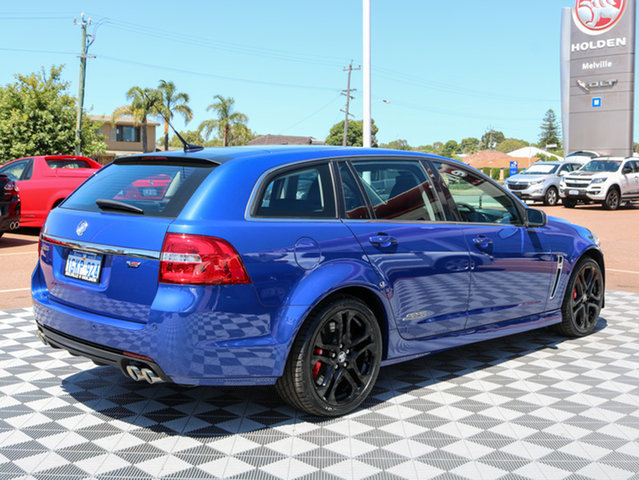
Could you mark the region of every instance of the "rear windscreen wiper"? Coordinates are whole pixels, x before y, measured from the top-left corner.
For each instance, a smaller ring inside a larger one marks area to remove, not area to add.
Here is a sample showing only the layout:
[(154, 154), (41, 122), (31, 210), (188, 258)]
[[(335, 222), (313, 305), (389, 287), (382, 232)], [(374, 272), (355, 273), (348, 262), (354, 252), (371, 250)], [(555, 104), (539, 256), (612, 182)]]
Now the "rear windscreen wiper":
[(106, 199), (98, 199), (94, 202), (99, 208), (104, 209), (117, 210), (130, 212), (140, 214), (144, 214), (144, 210), (141, 208), (127, 203), (114, 200)]

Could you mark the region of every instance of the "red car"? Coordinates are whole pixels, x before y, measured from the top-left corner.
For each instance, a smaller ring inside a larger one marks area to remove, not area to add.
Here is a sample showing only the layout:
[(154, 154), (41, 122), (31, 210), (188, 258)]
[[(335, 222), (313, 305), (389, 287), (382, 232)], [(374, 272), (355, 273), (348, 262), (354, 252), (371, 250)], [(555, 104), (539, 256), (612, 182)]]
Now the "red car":
[(1, 238), (4, 232), (18, 228), (20, 217), (20, 204), (19, 189), (16, 183), (7, 176), (0, 174), (0, 236)]
[(41, 227), (51, 209), (55, 207), (86, 179), (102, 166), (90, 158), (78, 156), (52, 155), (50, 156), (37, 156), (17, 159), (7, 163), (0, 167), (0, 175), (5, 175), (17, 183), (20, 192), (21, 206), (21, 212), (20, 227)]

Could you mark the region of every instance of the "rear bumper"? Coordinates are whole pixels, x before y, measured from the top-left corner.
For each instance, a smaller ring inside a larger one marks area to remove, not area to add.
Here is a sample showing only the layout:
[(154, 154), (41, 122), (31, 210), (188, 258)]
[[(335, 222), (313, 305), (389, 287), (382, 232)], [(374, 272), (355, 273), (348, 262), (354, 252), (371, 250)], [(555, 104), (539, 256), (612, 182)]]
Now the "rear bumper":
[(127, 355), (128, 352), (121, 350), (104, 346), (66, 334), (39, 323), (37, 323), (39, 336), (44, 343), (54, 348), (60, 348), (68, 351), (73, 355), (86, 357), (92, 360), (99, 365), (108, 365), (116, 367), (120, 369), (124, 375), (129, 376), (126, 369), (130, 366), (136, 366), (140, 368), (150, 368), (162, 381), (167, 382), (171, 381), (170, 379), (155, 362)]
[(258, 385), (273, 384), (282, 373), (291, 341), (289, 336), (278, 336), (277, 321), (280, 315), (303, 316), (307, 307), (299, 307), (298, 312), (288, 308), (285, 313), (276, 308), (266, 308), (249, 300), (255, 297), (252, 285), (238, 285), (223, 287), (188, 287), (165, 285), (160, 286), (146, 323), (133, 322), (94, 313), (62, 303), (48, 294), (39, 265), (32, 276), (32, 293), (34, 301), (34, 314), (39, 329), (48, 343), (103, 364), (116, 366), (124, 371), (132, 359), (123, 352), (128, 352), (150, 358), (153, 362), (145, 362), (165, 381), (186, 385)]

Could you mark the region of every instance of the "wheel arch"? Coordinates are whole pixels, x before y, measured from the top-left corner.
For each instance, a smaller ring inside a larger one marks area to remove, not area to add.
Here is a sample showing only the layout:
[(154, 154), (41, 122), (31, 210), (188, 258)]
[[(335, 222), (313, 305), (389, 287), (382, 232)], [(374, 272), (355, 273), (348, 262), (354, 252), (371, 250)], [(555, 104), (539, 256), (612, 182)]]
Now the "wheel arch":
[[(604, 259), (603, 254), (599, 249), (595, 248), (590, 248), (581, 254), (576, 263), (581, 260), (587, 258), (593, 259), (600, 266), (602, 274), (604, 287), (605, 292), (605, 263)], [(603, 302), (602, 307), (603, 309), (605, 306), (605, 294)]]
[(371, 309), (378, 323), (382, 336), (382, 360), (386, 360), (388, 355), (389, 321), (390, 312), (387, 306), (383, 303), (378, 294), (370, 289), (363, 286), (347, 286), (331, 292), (319, 301), (309, 312), (304, 321), (316, 310), (323, 307), (328, 304), (341, 297), (352, 297), (361, 301)]

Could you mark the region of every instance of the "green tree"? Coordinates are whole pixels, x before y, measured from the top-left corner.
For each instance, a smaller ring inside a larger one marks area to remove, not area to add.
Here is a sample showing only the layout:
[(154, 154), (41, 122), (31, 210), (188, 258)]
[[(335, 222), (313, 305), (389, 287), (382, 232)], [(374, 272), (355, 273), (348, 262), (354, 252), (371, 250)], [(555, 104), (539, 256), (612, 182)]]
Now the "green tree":
[(529, 146), (529, 143), (523, 140), (512, 138), (506, 138), (497, 145), (496, 150), (500, 152), (507, 153), (517, 150), (524, 147)]
[[(52, 66), (47, 73), (43, 68), (41, 72), (27, 75), (15, 75), (16, 82), (0, 88), (0, 161), (26, 156), (50, 154), (73, 154), (75, 146), (75, 131), (77, 100), (67, 93), (69, 83), (59, 80), (63, 66)], [(104, 137), (97, 132), (101, 125), (92, 123), (83, 115), (82, 140), (83, 152), (87, 155), (93, 155), (107, 151)]]
[(141, 127), (141, 135), (143, 150), (145, 152), (149, 151), (147, 137), (147, 117), (150, 115), (154, 116), (163, 109), (162, 102), (162, 95), (157, 89), (144, 88), (137, 86), (133, 86), (127, 92), (126, 97), (131, 103), (128, 105), (121, 106), (115, 109), (112, 115), (112, 124), (119, 117), (123, 115), (132, 115), (135, 125)]
[(225, 98), (220, 95), (215, 95), (215, 102), (211, 104), (207, 107), (207, 111), (215, 110), (217, 118), (204, 121), (200, 124), (199, 129), (205, 139), (208, 139), (213, 131), (217, 129), (218, 135), (222, 141), (222, 146), (229, 146), (233, 128), (239, 129), (238, 125), (245, 125), (249, 119), (244, 113), (233, 112), (233, 106), (235, 102), (233, 98)]
[(480, 140), (474, 137), (468, 137), (463, 139), (462, 139), (459, 145), (459, 149), (461, 153), (471, 154), (475, 153), (479, 150), (480, 144)]
[(458, 143), (454, 140), (450, 140), (445, 143), (443, 148), (442, 151), (442, 155), (448, 157), (453, 157), (457, 152), (458, 154), (459, 147)]
[(388, 144), (384, 144), (380, 145), (382, 148), (386, 148), (398, 150), (412, 150), (412, 148), (405, 139), (399, 139), (391, 141)]
[(488, 129), (481, 138), (481, 143), (480, 148), (491, 150), (494, 150), (497, 145), (502, 142), (505, 138), (504, 134), (500, 131), (497, 131), (493, 129)]
[(548, 146), (553, 144), (557, 146), (549, 150), (553, 150), (560, 147), (561, 143), (559, 138), (560, 134), (556, 116), (553, 110), (549, 109), (545, 114), (540, 128), (541, 130), (539, 137), (538, 147), (548, 149)]
[(184, 118), (187, 124), (193, 119), (193, 113), (191, 109), (187, 104), (189, 101), (189, 97), (187, 93), (178, 92), (174, 83), (169, 81), (160, 80), (158, 90), (162, 97), (162, 105), (161, 110), (163, 115), (159, 116), (164, 123), (164, 150), (167, 151), (169, 146), (169, 121), (173, 119), (175, 112), (180, 113)]
[[(354, 121), (349, 121), (348, 127), (347, 144), (349, 146), (363, 146), (363, 120), (356, 120)], [(332, 126), (328, 136), (325, 141), (329, 145), (342, 145), (344, 126), (344, 120)], [(371, 120), (371, 147), (378, 147), (376, 136), (378, 132), (378, 128), (375, 124), (374, 120)]]

